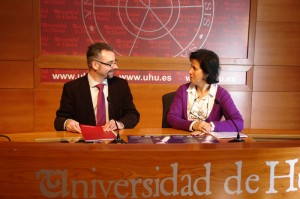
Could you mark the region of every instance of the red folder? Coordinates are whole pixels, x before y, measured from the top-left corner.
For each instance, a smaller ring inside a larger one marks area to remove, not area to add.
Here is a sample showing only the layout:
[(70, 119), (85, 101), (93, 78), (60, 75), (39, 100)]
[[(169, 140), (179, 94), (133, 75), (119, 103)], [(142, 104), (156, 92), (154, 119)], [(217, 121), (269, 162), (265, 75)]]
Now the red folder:
[(95, 126), (83, 125), (81, 124), (80, 126), (82, 134), (82, 136), (85, 142), (95, 142), (105, 140), (112, 140), (116, 138), (116, 134), (112, 131), (105, 131), (104, 132), (103, 127), (99, 126)]

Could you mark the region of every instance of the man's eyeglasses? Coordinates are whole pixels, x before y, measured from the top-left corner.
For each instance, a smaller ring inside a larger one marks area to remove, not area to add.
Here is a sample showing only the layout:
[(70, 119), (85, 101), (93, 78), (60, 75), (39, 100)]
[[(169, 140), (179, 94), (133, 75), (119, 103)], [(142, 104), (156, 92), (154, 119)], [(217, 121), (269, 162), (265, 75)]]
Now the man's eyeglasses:
[(93, 60), (101, 64), (105, 65), (109, 67), (111, 67), (117, 64), (117, 61), (105, 63), (98, 60)]

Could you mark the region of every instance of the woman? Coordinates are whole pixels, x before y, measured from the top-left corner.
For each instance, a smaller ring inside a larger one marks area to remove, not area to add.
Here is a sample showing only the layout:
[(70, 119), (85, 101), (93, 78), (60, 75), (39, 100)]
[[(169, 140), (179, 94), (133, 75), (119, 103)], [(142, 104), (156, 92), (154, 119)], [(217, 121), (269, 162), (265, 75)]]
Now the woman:
[[(204, 49), (200, 49), (191, 53), (189, 58), (191, 63), (191, 69), (189, 70), (190, 82), (179, 87), (174, 98), (167, 116), (167, 120), (170, 126), (177, 129), (189, 131), (199, 131), (207, 133), (212, 131), (217, 132), (231, 132), (242, 131), (244, 127), (244, 122), (242, 117), (234, 103), (228, 91), (221, 87), (218, 83), (219, 72), (220, 68), (218, 56), (212, 51)], [(225, 120), (220, 121), (224, 115)]]

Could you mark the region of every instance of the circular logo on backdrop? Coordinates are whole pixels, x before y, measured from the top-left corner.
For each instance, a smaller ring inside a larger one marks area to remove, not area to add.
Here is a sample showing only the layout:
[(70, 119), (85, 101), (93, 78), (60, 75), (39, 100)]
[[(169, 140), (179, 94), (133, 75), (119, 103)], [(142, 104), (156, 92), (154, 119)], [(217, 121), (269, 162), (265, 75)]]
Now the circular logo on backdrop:
[(181, 57), (187, 57), (191, 51), (201, 48), (209, 35), (213, 23), (214, 13), (214, 0), (136, 0), (108, 0), (104, 1), (82, 0), (81, 3), (83, 24), (90, 42), (96, 42), (103, 41), (114, 47), (115, 50), (119, 55), (128, 56)]

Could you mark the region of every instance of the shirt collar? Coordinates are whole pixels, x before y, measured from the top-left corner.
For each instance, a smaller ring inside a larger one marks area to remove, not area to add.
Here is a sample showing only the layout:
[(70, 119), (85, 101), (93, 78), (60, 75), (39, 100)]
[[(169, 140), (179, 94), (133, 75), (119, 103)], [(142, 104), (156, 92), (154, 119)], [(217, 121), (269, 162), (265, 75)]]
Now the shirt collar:
[(210, 86), (209, 93), (210, 97), (214, 97), (215, 98), (217, 90), (217, 86), (219, 85), (215, 84), (211, 84)]
[[(99, 83), (100, 85), (100, 82), (95, 81), (88, 72), (88, 81), (91, 88), (97, 86)], [(101, 83), (107, 85), (108, 84), (107, 79), (104, 79), (103, 83), (102, 81)]]
[[(197, 95), (196, 86), (192, 84), (190, 84), (186, 91), (187, 91), (188, 94), (192, 94), (191, 95), (196, 97)], [(217, 90), (217, 84), (211, 84), (210, 86), (209, 93), (207, 93), (211, 96), (209, 97), (215, 97)]]
[(188, 94), (194, 96), (196, 99), (197, 94), (196, 93), (196, 86), (191, 84), (190, 84), (186, 91), (187, 91)]

